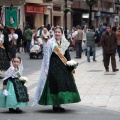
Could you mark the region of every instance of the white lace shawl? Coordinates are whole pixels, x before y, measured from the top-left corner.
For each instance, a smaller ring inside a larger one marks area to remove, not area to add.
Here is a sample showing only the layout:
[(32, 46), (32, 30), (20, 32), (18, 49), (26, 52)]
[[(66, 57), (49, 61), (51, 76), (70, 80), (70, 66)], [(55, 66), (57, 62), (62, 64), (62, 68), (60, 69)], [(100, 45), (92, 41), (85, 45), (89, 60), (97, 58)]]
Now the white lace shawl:
[(34, 101), (33, 105), (39, 102), (40, 99), (44, 88), (45, 82), (46, 84), (47, 75), (49, 67), (50, 58), (53, 50), (52, 48), (52, 44), (51, 40), (49, 40), (46, 45), (44, 52), (44, 56), (43, 59), (40, 73), (39, 80), (36, 91), (34, 99)]
[[(12, 66), (5, 72), (4, 76), (5, 76), (3, 80), (3, 81), (10, 77), (14, 78), (18, 77), (14, 71), (14, 67)], [(22, 71), (20, 69), (18, 70), (21, 76), (22, 76)]]
[[(44, 54), (44, 58), (43, 59), (40, 73), (39, 80), (36, 91), (34, 99), (34, 101), (33, 105), (38, 103), (40, 99), (45, 85), (46, 81), (49, 68), (50, 58), (54, 49), (54, 48), (57, 44), (55, 38), (53, 37), (52, 39), (48, 40), (48, 41), (45, 48)], [(60, 50), (64, 56), (65, 51), (68, 49), (69, 43), (65, 38), (66, 37), (62, 37), (63, 41), (62, 39), (61, 44), (62, 48)]]
[[(14, 78), (18, 77), (14, 71), (14, 66), (13, 68), (12, 60), (10, 64), (11, 64), (11, 65), (8, 70), (4, 73), (4, 77), (3, 81), (10, 77)], [(22, 59), (21, 62), (18, 67), (18, 71), (22, 77), (23, 69), (24, 69), (23, 66)]]

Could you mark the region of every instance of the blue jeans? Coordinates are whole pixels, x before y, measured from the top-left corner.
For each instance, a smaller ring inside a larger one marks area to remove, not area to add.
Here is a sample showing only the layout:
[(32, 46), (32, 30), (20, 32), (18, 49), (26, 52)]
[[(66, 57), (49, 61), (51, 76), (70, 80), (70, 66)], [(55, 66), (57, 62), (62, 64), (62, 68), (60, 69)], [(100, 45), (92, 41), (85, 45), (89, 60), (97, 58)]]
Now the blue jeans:
[(120, 45), (117, 45), (117, 50), (119, 58), (120, 60)]
[(97, 60), (95, 58), (96, 56), (95, 47), (87, 47), (87, 60), (90, 61), (90, 50), (92, 50), (93, 57), (93, 61)]
[(27, 52), (30, 53), (30, 49), (31, 41), (27, 41)]

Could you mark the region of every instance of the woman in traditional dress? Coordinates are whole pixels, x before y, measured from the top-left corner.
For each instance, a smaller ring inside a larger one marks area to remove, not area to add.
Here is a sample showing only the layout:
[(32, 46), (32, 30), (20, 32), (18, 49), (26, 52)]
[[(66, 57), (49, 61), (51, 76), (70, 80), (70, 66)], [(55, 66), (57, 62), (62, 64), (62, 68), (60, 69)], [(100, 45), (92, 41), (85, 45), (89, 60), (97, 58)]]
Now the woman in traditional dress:
[(43, 46), (43, 50), (45, 47), (47, 42), (50, 37), (49, 30), (48, 32), (47, 28), (43, 28), (42, 35)]
[[(3, 30), (4, 29), (0, 28), (0, 74), (2, 75), (4, 71), (6, 71), (10, 66), (10, 60), (7, 55), (6, 52), (4, 45), (4, 39)], [(0, 76), (1, 78), (3, 77), (1, 76)]]
[(5, 78), (3, 80), (3, 88), (1, 92), (0, 93), (0, 107), (5, 108), (9, 108), (9, 112), (14, 113), (12, 112), (16, 112), (19, 113), (23, 111), (18, 107), (24, 107), (28, 105), (29, 97), (28, 99), (27, 88), (24, 86), (24, 82), (20, 81), (19, 79), (21, 76), (23, 71), (23, 67), (22, 62), (20, 57), (16, 57), (12, 59), (11, 67), (5, 72)]
[(35, 100), (34, 102), (39, 104), (40, 105), (53, 105), (53, 110), (56, 111), (65, 111), (65, 109), (61, 107), (61, 104), (75, 103), (80, 101), (80, 97), (77, 89), (73, 75), (68, 69), (66, 66), (66, 62), (70, 60), (70, 57), (68, 49), (69, 45), (69, 42), (68, 42), (63, 34), (63, 31), (61, 27), (56, 27), (54, 30), (54, 34), (53, 38), (48, 41), (44, 52), (44, 56), (42, 64), (41, 72), (35, 96)]

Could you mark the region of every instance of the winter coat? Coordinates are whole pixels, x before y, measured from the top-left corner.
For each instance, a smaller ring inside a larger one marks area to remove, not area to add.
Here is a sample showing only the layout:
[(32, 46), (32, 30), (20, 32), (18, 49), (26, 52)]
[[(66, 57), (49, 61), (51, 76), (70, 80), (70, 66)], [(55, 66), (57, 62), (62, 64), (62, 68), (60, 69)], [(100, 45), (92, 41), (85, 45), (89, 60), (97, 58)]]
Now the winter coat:
[(22, 31), (19, 27), (18, 29), (16, 29), (15, 33), (18, 34), (18, 40), (16, 41), (20, 42), (21, 40), (22, 38), (23, 40)]
[(117, 45), (120, 45), (120, 30), (117, 30), (116, 34), (117, 40)]
[(94, 30), (90, 30), (86, 32), (86, 43), (87, 47), (95, 47), (95, 34)]
[(32, 30), (29, 28), (25, 30), (24, 36), (26, 41), (31, 41), (32, 39)]
[(101, 38), (101, 45), (103, 48), (103, 52), (106, 54), (111, 54), (116, 52), (116, 48), (117, 42), (116, 34), (112, 32), (109, 34), (108, 32), (104, 32)]

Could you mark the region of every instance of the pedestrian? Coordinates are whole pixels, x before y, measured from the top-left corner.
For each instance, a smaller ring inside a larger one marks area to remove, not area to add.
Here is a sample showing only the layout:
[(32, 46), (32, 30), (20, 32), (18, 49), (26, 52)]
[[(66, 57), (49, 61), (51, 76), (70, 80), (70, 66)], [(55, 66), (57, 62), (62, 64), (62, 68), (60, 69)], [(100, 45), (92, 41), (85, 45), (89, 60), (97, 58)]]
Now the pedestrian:
[[(54, 37), (47, 42), (46, 47), (44, 52), (44, 56), (42, 64), (41, 72), (39, 81), (36, 92), (34, 102), (39, 104), (40, 105), (53, 105), (53, 110), (56, 111), (65, 111), (65, 109), (61, 107), (61, 104), (75, 103), (80, 101), (80, 97), (76, 86), (75, 83), (74, 78), (71, 72), (69, 71), (64, 63), (67, 60), (65, 59), (70, 60), (70, 57), (68, 49), (70, 43), (67, 41), (63, 33), (63, 29), (61, 27), (57, 26), (54, 30)], [(55, 48), (59, 49), (57, 50), (59, 51), (55, 51)]]
[(37, 36), (39, 36), (41, 39), (42, 35), (42, 32), (44, 28), (44, 25), (42, 25), (39, 29), (38, 27)]
[(100, 30), (99, 37), (100, 40), (102, 35), (106, 30), (106, 25), (107, 27), (106, 23), (103, 23), (103, 25)]
[(42, 33), (42, 37), (43, 47), (43, 51), (45, 47), (48, 40), (49, 40), (50, 36), (49, 31), (48, 32), (47, 28), (43, 28)]
[(104, 32), (101, 38), (101, 45), (103, 48), (103, 58), (104, 66), (106, 70), (106, 72), (109, 72), (109, 62), (111, 57), (111, 60), (112, 68), (113, 72), (115, 72), (119, 70), (119, 69), (116, 68), (116, 61), (115, 57), (116, 53), (117, 41), (116, 35), (113, 31), (112, 33), (111, 27), (109, 24), (106, 28), (106, 32)]
[(10, 66), (10, 60), (7, 55), (4, 45), (4, 39), (3, 30), (4, 29), (0, 28), (0, 79), (4, 78), (2, 76), (3, 72), (7, 70)]
[(18, 25), (17, 28), (15, 31), (15, 32), (18, 36), (17, 43), (17, 52), (20, 53), (20, 49), (23, 37), (22, 32), (22, 31)]
[(119, 58), (119, 62), (120, 60), (120, 26), (116, 32), (117, 42), (117, 50)]
[(0, 107), (5, 108), (9, 108), (9, 112), (14, 113), (12, 112), (16, 112), (19, 113), (23, 111), (18, 107), (24, 107), (28, 105), (29, 97), (28, 99), (27, 89), (24, 85), (24, 83), (19, 80), (20, 76), (21, 76), (23, 71), (23, 67), (22, 62), (20, 57), (16, 57), (12, 59), (12, 62), (10, 67), (5, 73), (5, 78), (3, 80), (3, 88), (1, 92), (0, 93)]
[(23, 31), (23, 35), (22, 42), (23, 40), (22, 45), (24, 49), (25, 54), (27, 51), (27, 42), (25, 34), (26, 26)]
[(77, 33), (75, 47), (76, 45), (76, 57), (74, 58), (81, 58), (82, 56), (81, 57), (82, 49), (82, 45), (83, 33), (82, 28), (81, 30), (80, 26), (77, 26)]
[(25, 31), (24, 36), (27, 43), (27, 52), (29, 53), (30, 52), (30, 48), (32, 37), (33, 34), (31, 29), (29, 25), (28, 25)]
[(10, 32), (8, 28), (3, 26), (4, 25), (0, 24), (0, 28), (2, 31), (3, 36), (4, 34), (4, 40), (3, 44), (5, 48), (5, 51), (9, 60), (11, 60), (11, 57), (9, 45), (8, 35)]
[(10, 44), (10, 49), (12, 57), (13, 59), (16, 55), (16, 53), (17, 43), (18, 36), (15, 32), (15, 29), (14, 28), (10, 28), (10, 34), (8, 35)]
[(90, 62), (90, 54), (92, 50), (93, 60), (94, 61), (96, 62), (96, 56), (95, 43), (95, 33), (94, 28), (92, 25), (89, 30), (88, 32), (87, 30), (86, 36), (87, 40), (86, 38), (87, 52), (87, 61)]
[(112, 32), (116, 33), (117, 29), (117, 27), (115, 26), (112, 27)]
[(83, 30), (83, 34), (82, 45), (82, 49), (83, 51), (86, 50), (86, 34), (87, 30), (85, 26), (84, 26)]

